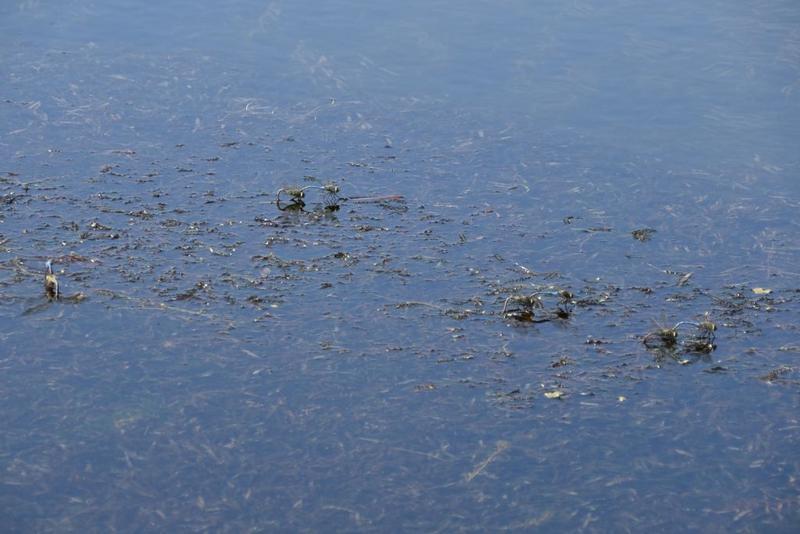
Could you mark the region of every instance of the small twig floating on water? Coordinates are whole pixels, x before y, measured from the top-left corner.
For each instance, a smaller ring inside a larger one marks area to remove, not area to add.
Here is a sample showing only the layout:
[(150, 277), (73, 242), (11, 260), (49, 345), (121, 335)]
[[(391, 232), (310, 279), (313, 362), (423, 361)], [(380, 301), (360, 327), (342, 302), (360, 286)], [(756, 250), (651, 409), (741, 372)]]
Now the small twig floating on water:
[(395, 194), (390, 195), (374, 196), (356, 197), (352, 197), (342, 200), (347, 200), (351, 202), (358, 203), (370, 203), (393, 202), (401, 202), (405, 200), (404, 195)]
[(483, 472), (488, 465), (492, 462), (504, 451), (509, 448), (509, 443), (503, 439), (497, 442), (495, 450), (484, 460), (478, 464), (473, 470), (464, 475), (465, 482), (469, 483), (482, 472)]

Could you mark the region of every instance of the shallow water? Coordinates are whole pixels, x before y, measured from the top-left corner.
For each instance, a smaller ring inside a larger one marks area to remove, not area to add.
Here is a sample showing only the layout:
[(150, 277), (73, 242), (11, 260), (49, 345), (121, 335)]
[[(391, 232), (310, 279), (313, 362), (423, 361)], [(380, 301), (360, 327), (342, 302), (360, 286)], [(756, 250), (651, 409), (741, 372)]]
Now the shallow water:
[[(7, 531), (275, 530), (615, 530), (792, 531), (800, 521), (798, 482), (800, 186), (798, 175), (799, 10), (790, 2), (654, 6), (641, 2), (597, 2), (411, 3), (396, 8), (349, 1), (309, 7), (277, 2), (178, 2), (143, 8), (136, 1), (13, 2), (0, 6), (0, 65), (3, 73), (0, 148), (0, 518)], [(683, 321), (704, 321), (717, 324), (714, 350), (707, 353), (645, 346), (648, 334)], [(562, 290), (575, 294), (567, 318), (554, 317), (559, 298), (545, 294), (532, 323), (501, 313), (508, 297)], [(331, 179), (341, 187), (339, 210), (325, 210), (320, 189), (308, 189), (304, 211), (278, 210), (274, 192), (289, 185), (320, 187)], [(52, 258), (62, 296), (48, 301), (42, 289), (44, 260)], [(403, 201), (359, 202), (354, 198), (402, 194)]]

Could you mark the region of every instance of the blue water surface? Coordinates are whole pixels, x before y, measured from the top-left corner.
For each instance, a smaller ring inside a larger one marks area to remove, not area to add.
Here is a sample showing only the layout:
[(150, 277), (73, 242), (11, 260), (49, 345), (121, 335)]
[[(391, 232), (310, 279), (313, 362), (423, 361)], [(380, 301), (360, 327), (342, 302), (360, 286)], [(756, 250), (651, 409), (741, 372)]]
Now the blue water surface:
[[(794, 2), (494, 1), (329, 2), (16, 0), (0, 4), (0, 521), (3, 531), (457, 531), (461, 530), (794, 532), (800, 523), (800, 396), (800, 209), (800, 7)], [(716, 348), (707, 352), (646, 346), (647, 335), (679, 322), (714, 322)], [(275, 203), (276, 190), (308, 185), (305, 210), (281, 211)], [(501, 310), (532, 294), (544, 298), (531, 323)], [(62, 298), (48, 300), (42, 287), (45, 259), (53, 260)], [(341, 189), (338, 210), (325, 209), (321, 186), (332, 179)], [(575, 294), (567, 318), (553, 315), (562, 289)]]

